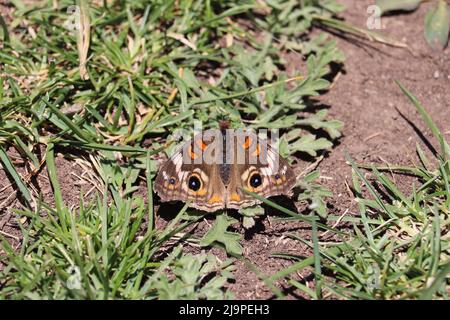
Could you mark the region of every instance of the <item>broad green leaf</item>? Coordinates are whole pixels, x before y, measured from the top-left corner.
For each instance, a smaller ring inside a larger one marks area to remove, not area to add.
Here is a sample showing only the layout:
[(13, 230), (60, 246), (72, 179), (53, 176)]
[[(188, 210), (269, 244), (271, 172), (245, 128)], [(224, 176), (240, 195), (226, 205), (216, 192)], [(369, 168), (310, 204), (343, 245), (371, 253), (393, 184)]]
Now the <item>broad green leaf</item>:
[(239, 213), (245, 216), (250, 217), (259, 216), (264, 214), (264, 210), (261, 206), (257, 205), (256, 206), (246, 207), (248, 208), (243, 208), (239, 210)]
[(236, 219), (230, 218), (226, 214), (222, 214), (217, 216), (216, 222), (207, 234), (201, 239), (200, 244), (202, 246), (207, 246), (212, 245), (215, 241), (225, 246), (227, 252), (232, 255), (242, 255), (243, 249), (239, 242), (240, 236), (239, 234), (227, 231), (226, 231), (229, 226), (236, 222)]
[(444, 0), (440, 0), (437, 8), (428, 12), (425, 18), (425, 38), (427, 42), (433, 49), (437, 49), (442, 50), (447, 46), (449, 36), (450, 26), (450, 15), (447, 4)]
[(320, 176), (320, 171), (317, 170), (312, 172), (307, 175), (299, 182), (299, 186), (305, 191), (299, 194), (298, 199), (299, 202), (304, 201), (310, 202), (309, 209), (314, 211), (318, 213), (321, 218), (326, 218), (328, 214), (326, 203), (324, 199), (333, 196), (333, 194), (331, 191), (315, 182)]
[(297, 122), (298, 125), (308, 125), (312, 127), (317, 130), (318, 129), (324, 129), (330, 135), (331, 139), (335, 139), (341, 136), (341, 130), (343, 126), (342, 122), (338, 120), (332, 120), (328, 121), (325, 119), (327, 115), (328, 111), (326, 110), (320, 110), (320, 111), (308, 118), (299, 120)]
[(245, 229), (249, 229), (253, 227), (255, 224), (254, 216), (260, 216), (264, 214), (264, 209), (259, 204), (255, 206), (244, 208), (239, 210), (239, 213), (243, 215), (243, 222), (242, 222)]
[(243, 226), (245, 229), (249, 229), (251, 228), (255, 225), (255, 221), (253, 217), (250, 217), (244, 216), (243, 221)]
[(267, 128), (272, 129), (276, 129), (289, 128), (294, 126), (296, 122), (297, 118), (297, 115), (293, 114), (295, 115), (289, 115), (271, 122), (268, 122), (266, 125)]
[(265, 77), (268, 81), (272, 81), (274, 75), (277, 70), (278, 70), (270, 56), (267, 56), (264, 63), (265, 75)]
[(383, 14), (392, 11), (412, 11), (418, 8), (418, 7), (422, 1), (423, 0), (377, 0), (376, 5), (380, 7), (382, 15)]
[(321, 7), (333, 13), (339, 13), (344, 11), (346, 7), (344, 5), (333, 0), (325, 0), (327, 1), (322, 1), (319, 3)]
[(331, 148), (333, 144), (329, 141), (327, 139), (323, 138), (316, 139), (317, 136), (309, 134), (300, 138), (300, 139), (290, 145), (289, 149), (291, 154), (298, 151), (305, 152), (314, 157), (318, 156), (317, 155), (317, 151), (326, 149)]

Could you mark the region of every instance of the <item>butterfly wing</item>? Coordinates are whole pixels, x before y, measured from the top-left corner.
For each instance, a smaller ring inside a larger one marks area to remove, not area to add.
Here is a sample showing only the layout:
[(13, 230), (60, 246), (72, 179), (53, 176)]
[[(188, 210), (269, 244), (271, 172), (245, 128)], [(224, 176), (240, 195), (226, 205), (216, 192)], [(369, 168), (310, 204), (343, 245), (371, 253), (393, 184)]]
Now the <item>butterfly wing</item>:
[(192, 140), (186, 143), (165, 163), (159, 169), (154, 186), (156, 192), (160, 197), (162, 201), (172, 201), (176, 200), (189, 202), (191, 207), (210, 212), (225, 208), (225, 198), (226, 190), (224, 185), (220, 178), (220, 169), (217, 163), (206, 163), (204, 160), (204, 153), (211, 149), (214, 157), (214, 151), (210, 148), (215, 139), (206, 141), (200, 133)]
[[(227, 207), (238, 209), (254, 205), (262, 202), (252, 196), (243, 192), (243, 189), (256, 193), (265, 198), (278, 195), (292, 195), (292, 190), (296, 183), (296, 176), (293, 170), (286, 160), (279, 156), (276, 150), (270, 146), (266, 140), (260, 139), (255, 134), (248, 134), (248, 138), (241, 139), (235, 137), (235, 147), (236, 153), (234, 156), (235, 161), (232, 166), (232, 171), (230, 184), (227, 189)], [(245, 154), (245, 161), (239, 155)]]

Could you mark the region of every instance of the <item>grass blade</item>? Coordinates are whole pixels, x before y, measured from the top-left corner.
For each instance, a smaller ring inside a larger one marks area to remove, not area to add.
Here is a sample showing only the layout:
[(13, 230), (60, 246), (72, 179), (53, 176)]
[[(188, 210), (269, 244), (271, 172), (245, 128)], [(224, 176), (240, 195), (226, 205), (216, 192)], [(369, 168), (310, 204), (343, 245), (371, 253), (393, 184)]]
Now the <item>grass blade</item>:
[(441, 155), (443, 159), (448, 160), (450, 156), (450, 149), (439, 129), (435, 123), (416, 97), (401, 84), (400, 82), (396, 81), (397, 84), (403, 92), (406, 95), (416, 108), (422, 117), (426, 124), (432, 132), (435, 137), (440, 144), (441, 148)]
[(20, 192), (26, 201), (29, 206), (31, 206), (31, 204), (32, 198), (27, 186), (11, 162), (6, 152), (0, 144), (0, 159), (2, 162), (4, 166), (4, 168), (13, 179), (18, 188), (19, 188)]

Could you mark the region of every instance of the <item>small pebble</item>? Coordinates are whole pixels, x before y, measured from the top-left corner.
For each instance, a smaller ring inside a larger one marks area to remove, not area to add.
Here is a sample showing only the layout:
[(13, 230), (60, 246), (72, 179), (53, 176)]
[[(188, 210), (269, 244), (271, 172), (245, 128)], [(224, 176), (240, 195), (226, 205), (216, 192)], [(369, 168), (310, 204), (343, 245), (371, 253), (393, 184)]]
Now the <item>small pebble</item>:
[(434, 74), (434, 78), (437, 79), (438, 79), (440, 75), (439, 71), (435, 71)]

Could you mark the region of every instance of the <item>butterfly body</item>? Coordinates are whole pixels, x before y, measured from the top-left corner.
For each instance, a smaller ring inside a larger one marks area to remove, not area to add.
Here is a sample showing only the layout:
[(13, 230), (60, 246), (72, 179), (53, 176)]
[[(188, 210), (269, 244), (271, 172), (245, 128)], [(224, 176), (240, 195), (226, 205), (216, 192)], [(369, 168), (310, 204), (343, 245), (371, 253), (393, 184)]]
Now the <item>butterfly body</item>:
[(190, 141), (186, 142), (168, 161), (161, 165), (155, 181), (155, 190), (163, 201), (179, 200), (189, 202), (191, 207), (210, 212), (226, 208), (239, 209), (261, 203), (257, 199), (243, 191), (244, 189), (258, 194), (264, 197), (279, 195), (289, 195), (296, 182), (296, 178), (293, 170), (290, 166), (264, 139), (260, 139), (256, 134), (228, 129), (217, 130), (213, 129), (197, 135)]

